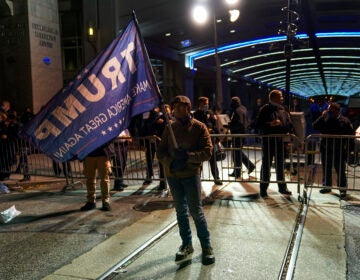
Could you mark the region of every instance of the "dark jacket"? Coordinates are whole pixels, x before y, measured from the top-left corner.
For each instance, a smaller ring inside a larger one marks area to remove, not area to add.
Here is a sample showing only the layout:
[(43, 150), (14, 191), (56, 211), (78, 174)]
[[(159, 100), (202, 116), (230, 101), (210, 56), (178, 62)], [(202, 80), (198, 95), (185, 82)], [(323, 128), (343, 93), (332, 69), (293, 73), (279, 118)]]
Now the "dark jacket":
[(190, 177), (200, 173), (201, 171), (202, 162), (210, 160), (213, 148), (209, 132), (205, 125), (201, 122), (193, 118), (190, 121), (189, 125), (183, 125), (178, 121), (171, 121), (171, 126), (176, 140), (179, 146), (180, 147), (188, 152), (188, 158), (185, 166), (183, 170), (174, 171), (170, 170), (170, 166), (175, 157), (175, 147), (171, 137), (169, 128), (167, 125), (159, 143), (157, 152), (157, 156), (160, 161), (163, 164), (166, 176), (170, 177), (183, 178)]
[(348, 118), (341, 115), (339, 115), (339, 117), (335, 119), (336, 118), (325, 118), (322, 116), (318, 117), (313, 123), (313, 125), (314, 129), (318, 130), (323, 134), (344, 135), (354, 135), (354, 130), (352, 125), (349, 119)]
[(246, 107), (242, 105), (238, 105), (235, 109), (231, 111), (229, 115), (230, 119), (229, 128), (232, 134), (240, 134), (247, 133), (249, 128), (250, 128), (250, 122), (248, 116)]
[[(337, 118), (325, 118), (322, 116), (318, 117), (313, 124), (314, 129), (318, 130), (321, 134), (336, 135), (354, 135), (355, 132), (351, 123), (348, 118), (341, 115)], [(329, 137), (325, 137), (321, 139), (320, 145), (324, 147), (330, 152), (337, 151), (341, 154), (346, 155), (347, 145), (351, 145), (347, 148), (352, 149), (353, 142), (345, 138), (345, 139)]]
[(216, 125), (216, 117), (214, 113), (210, 110), (206, 110), (206, 111), (198, 109), (194, 113), (194, 118), (205, 124), (211, 134), (212, 133), (218, 134), (219, 132)]
[(92, 157), (105, 156), (109, 159), (115, 155), (115, 153), (114, 144), (112, 140), (105, 144), (91, 152), (91, 153), (86, 156), (88, 157)]
[[(261, 108), (259, 112), (255, 123), (255, 127), (260, 130), (262, 134), (284, 134), (293, 132), (293, 127), (291, 119), (289, 114), (282, 105), (270, 102), (271, 103), (266, 104)], [(270, 122), (275, 121), (273, 120), (280, 119), (281, 124), (277, 126), (270, 126)]]

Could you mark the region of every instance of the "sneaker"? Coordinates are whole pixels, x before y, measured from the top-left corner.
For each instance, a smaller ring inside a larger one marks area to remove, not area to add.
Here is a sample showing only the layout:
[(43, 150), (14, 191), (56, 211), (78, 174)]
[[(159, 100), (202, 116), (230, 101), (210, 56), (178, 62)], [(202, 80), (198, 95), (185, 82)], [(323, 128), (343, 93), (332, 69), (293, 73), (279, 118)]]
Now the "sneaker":
[(87, 202), (87, 203), (79, 209), (82, 211), (88, 211), (96, 208), (96, 203), (92, 202)]
[(241, 172), (239, 170), (238, 172), (234, 172), (229, 174), (230, 177), (240, 177), (241, 176)]
[(1, 183), (0, 186), (0, 193), (10, 193), (10, 191), (7, 186), (3, 183)]
[(212, 247), (207, 247), (209, 248), (203, 248), (202, 251), (202, 264), (205, 265), (209, 265), (214, 263), (215, 261), (215, 256), (214, 256)]
[(122, 180), (115, 180), (114, 183), (114, 189), (115, 189), (119, 187), (125, 188), (128, 187)]
[(341, 200), (345, 200), (346, 198), (346, 191), (340, 191), (340, 198)]
[(175, 262), (178, 264), (187, 260), (190, 259), (191, 256), (194, 250), (192, 244), (189, 244), (185, 245), (181, 245), (178, 252), (176, 254), (175, 258)]
[(152, 183), (152, 179), (151, 178), (147, 178), (143, 183), (143, 185), (150, 185)]
[(260, 188), (260, 197), (261, 197), (263, 198), (268, 197), (267, 190), (267, 188)]
[(30, 181), (31, 179), (30, 175), (24, 175), (24, 178), (19, 181), (22, 182)]
[(169, 191), (166, 189), (162, 190), (161, 191), (160, 197), (163, 198), (170, 196), (169, 195)]
[(249, 176), (255, 169), (255, 166), (251, 166), (248, 170), (247, 174), (248, 173)]
[(321, 188), (319, 192), (322, 194), (330, 193), (331, 191), (331, 189), (325, 188), (322, 189)]
[(156, 188), (157, 191), (162, 191), (167, 189), (166, 184), (162, 183), (160, 183)]
[(101, 210), (104, 211), (111, 211), (111, 208), (109, 203), (107, 202), (103, 202)]
[(286, 195), (290, 195), (293, 193), (290, 191), (286, 188), (287, 189), (279, 190), (279, 193)]
[(214, 181), (215, 185), (222, 185), (223, 184), (221, 180), (219, 179), (217, 179)]

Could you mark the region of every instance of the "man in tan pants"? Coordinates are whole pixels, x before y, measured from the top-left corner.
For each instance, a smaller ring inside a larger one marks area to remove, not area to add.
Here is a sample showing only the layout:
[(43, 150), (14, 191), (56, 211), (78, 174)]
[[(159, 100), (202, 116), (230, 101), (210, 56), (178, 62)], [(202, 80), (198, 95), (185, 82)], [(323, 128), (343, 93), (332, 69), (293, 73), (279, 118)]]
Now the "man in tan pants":
[(112, 141), (98, 148), (89, 154), (84, 160), (84, 174), (86, 178), (87, 196), (87, 201), (85, 205), (80, 208), (81, 211), (88, 211), (96, 208), (96, 174), (98, 173), (100, 180), (101, 195), (102, 201), (102, 206), (101, 210), (106, 211), (110, 211), (110, 175), (112, 171), (111, 168), (111, 158), (114, 154), (114, 147)]

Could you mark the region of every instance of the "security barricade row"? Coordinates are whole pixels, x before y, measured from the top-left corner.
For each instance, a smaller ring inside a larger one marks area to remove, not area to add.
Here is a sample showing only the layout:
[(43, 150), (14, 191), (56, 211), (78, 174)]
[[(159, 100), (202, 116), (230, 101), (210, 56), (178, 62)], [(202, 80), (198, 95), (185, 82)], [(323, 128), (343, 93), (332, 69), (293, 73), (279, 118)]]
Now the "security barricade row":
[[(287, 135), (227, 134), (212, 134), (211, 138), (215, 148), (212, 158), (203, 164), (201, 176), (202, 181), (217, 182), (250, 182), (256, 186), (262, 182), (295, 184), (299, 194), (307, 195), (299, 188), (303, 186), (305, 191), (309, 187), (319, 187), (327, 186), (335, 189), (344, 187), (346, 181), (347, 189), (357, 191), (357, 171), (359, 164), (360, 140), (357, 136), (321, 135), (311, 135), (306, 138), (305, 142), (301, 141), (294, 135)], [(78, 160), (60, 164), (40, 152), (23, 139), (18, 139), (14, 141), (0, 142), (0, 169), (2, 180), (12, 174), (21, 174), (25, 176), (42, 176), (60, 178), (65, 178), (68, 184), (84, 179), (82, 162)], [(166, 180), (156, 156), (156, 152), (158, 137), (119, 137), (114, 140), (116, 154), (112, 159), (112, 166), (113, 170), (112, 179), (121, 178), (125, 183), (130, 184), (148, 180), (158, 182)], [(341, 164), (340, 158), (345, 158), (345, 164)], [(264, 167), (270, 172), (264, 173)], [(338, 170), (340, 175), (336, 177)]]
[[(60, 163), (53, 160), (32, 146), (23, 139), (15, 139), (17, 140), (0, 141), (0, 171), (1, 175), (0, 179), (4, 180), (12, 174), (17, 174), (25, 176), (38, 176), (73, 179), (84, 179), (82, 160), (75, 160), (64, 163)], [(134, 180), (144, 180), (147, 178), (151, 178), (155, 180), (159, 180), (159, 165), (156, 156), (156, 142), (159, 139), (155, 137), (119, 137), (114, 140), (115, 154), (112, 159), (112, 163), (113, 171), (112, 178), (121, 177), (125, 180), (129, 181)]]
[[(221, 142), (222, 160), (215, 157), (216, 151), (211, 159), (203, 164), (201, 177), (203, 181), (221, 181), (226, 182), (249, 181), (253, 183), (260, 183), (261, 179), (262, 143), (271, 139), (268, 144), (273, 145), (274, 138), (282, 141), (280, 146), (275, 147), (276, 154), (281, 154), (284, 158), (280, 168), (284, 169), (286, 177), (278, 179), (274, 170), (270, 167), (269, 183), (284, 182), (300, 184), (299, 176), (297, 171), (299, 159), (297, 145), (298, 139), (293, 135), (271, 135), (265, 136), (253, 134), (240, 134), (236, 135), (220, 134), (211, 134), (212, 141), (215, 147)], [(126, 184), (136, 181), (165, 181), (162, 168), (156, 156), (158, 137), (119, 137), (114, 140), (115, 154), (112, 160), (113, 180), (121, 178)], [(60, 164), (35, 149), (22, 139), (18, 139), (9, 146), (3, 146), (4, 150), (1, 157), (1, 166), (3, 171), (10, 173), (15, 173), (32, 176), (49, 176), (57, 178), (66, 178), (68, 184), (84, 179), (82, 162), (78, 160)]]

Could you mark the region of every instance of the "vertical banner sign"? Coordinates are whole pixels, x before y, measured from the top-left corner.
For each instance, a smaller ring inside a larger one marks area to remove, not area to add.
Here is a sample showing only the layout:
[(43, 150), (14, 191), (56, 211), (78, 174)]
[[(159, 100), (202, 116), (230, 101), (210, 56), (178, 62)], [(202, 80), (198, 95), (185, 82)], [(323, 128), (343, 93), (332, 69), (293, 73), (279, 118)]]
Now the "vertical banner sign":
[(131, 20), (125, 31), (120, 35), (79, 73), (71, 82), (56, 94), (21, 132), (21, 136), (29, 140), (31, 144), (56, 161), (64, 162), (74, 159), (83, 159), (91, 152), (114, 138), (129, 125), (131, 118), (135, 115), (150, 111), (159, 104), (160, 95), (145, 47), (142, 43), (135, 21)]

